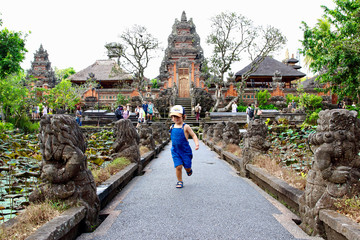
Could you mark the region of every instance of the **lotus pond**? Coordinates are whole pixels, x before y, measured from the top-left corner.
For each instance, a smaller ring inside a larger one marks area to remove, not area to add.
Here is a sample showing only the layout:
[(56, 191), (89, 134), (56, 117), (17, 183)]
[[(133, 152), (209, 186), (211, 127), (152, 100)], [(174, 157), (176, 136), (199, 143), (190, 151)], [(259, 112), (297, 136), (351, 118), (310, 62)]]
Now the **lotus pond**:
[[(0, 220), (5, 221), (12, 218), (28, 204), (28, 196), (41, 182), (39, 178), (40, 173), (41, 155), (37, 134), (25, 134), (15, 131), (7, 131), (0, 134)], [(104, 166), (111, 161), (110, 155), (111, 147), (113, 143), (113, 133), (107, 129), (100, 132), (94, 133), (87, 135), (87, 141), (88, 145), (86, 153), (88, 161), (88, 166), (90, 170), (96, 169)]]

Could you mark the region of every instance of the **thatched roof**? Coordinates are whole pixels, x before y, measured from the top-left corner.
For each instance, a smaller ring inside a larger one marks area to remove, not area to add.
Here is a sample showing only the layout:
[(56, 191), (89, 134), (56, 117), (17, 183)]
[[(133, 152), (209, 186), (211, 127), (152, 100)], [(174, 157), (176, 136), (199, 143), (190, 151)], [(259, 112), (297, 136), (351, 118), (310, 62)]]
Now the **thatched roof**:
[[(70, 81), (85, 81), (89, 78), (89, 74), (93, 73), (96, 76), (94, 76), (97, 80), (106, 81), (130, 80), (132, 80), (133, 79), (131, 75), (125, 72), (121, 69), (118, 66), (114, 60), (109, 59), (107, 60), (98, 60), (93, 64), (88, 67), (69, 77)], [(116, 70), (114, 72), (114, 69), (118, 69)]]
[(321, 88), (325, 85), (323, 84), (318, 81), (316, 81), (317, 76), (318, 77), (317, 75), (313, 77), (305, 80), (306, 81), (303, 81), (299, 84), (302, 84), (304, 89), (308, 89)]
[[(259, 67), (254, 73), (250, 74), (250, 76), (260, 76), (258, 77), (265, 76), (274, 76), (275, 71), (280, 71), (282, 77), (289, 77), (300, 78), (305, 76), (307, 75), (295, 69), (290, 65), (287, 65), (270, 57), (265, 57), (264, 61), (261, 63)], [(241, 76), (247, 72), (250, 68), (252, 64), (250, 64), (244, 68), (236, 73), (235, 76)]]

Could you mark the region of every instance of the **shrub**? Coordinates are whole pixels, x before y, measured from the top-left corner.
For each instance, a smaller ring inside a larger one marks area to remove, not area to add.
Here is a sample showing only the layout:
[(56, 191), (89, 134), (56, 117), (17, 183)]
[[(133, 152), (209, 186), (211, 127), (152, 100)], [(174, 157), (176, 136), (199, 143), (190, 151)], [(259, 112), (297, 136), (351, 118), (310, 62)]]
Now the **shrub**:
[(300, 96), (300, 105), (304, 108), (308, 110), (313, 110), (321, 107), (322, 105), (322, 101), (323, 101), (322, 97), (317, 95), (304, 93), (301, 95)]
[(240, 106), (237, 107), (237, 111), (240, 112), (246, 112), (247, 106), (238, 105)]
[(6, 122), (4, 123), (0, 121), (0, 132), (3, 132), (8, 130), (12, 130), (14, 129), (14, 125), (12, 123)]
[(18, 118), (17, 119), (9, 116), (8, 121), (14, 125), (16, 127), (22, 130), (26, 133), (34, 133), (38, 131), (40, 126), (39, 127), (39, 122), (31, 122), (31, 121), (28, 115), (24, 114), (23, 114)]
[(289, 120), (285, 118), (280, 118), (278, 119), (277, 120), (278, 124), (287, 125), (289, 125)]
[(310, 125), (315, 126), (313, 125), (317, 125), (317, 121), (319, 117), (318, 115), (319, 113), (322, 109), (320, 108), (319, 107), (316, 111), (309, 114), (308, 114), (304, 123)]
[(294, 102), (299, 103), (299, 96), (296, 96), (292, 94), (287, 94), (286, 97), (286, 103), (288, 104), (294, 100)]
[(159, 80), (155, 78), (156, 79), (152, 79), (151, 81), (152, 85), (151, 88), (159, 88)]
[(256, 93), (256, 98), (258, 102), (259, 105), (265, 105), (271, 97), (271, 94), (267, 91), (269, 90), (262, 90), (264, 91), (260, 91)]
[(263, 110), (265, 109), (270, 110), (275, 109), (273, 110), (277, 110), (279, 109), (272, 104), (268, 104), (266, 105), (260, 105), (259, 108)]

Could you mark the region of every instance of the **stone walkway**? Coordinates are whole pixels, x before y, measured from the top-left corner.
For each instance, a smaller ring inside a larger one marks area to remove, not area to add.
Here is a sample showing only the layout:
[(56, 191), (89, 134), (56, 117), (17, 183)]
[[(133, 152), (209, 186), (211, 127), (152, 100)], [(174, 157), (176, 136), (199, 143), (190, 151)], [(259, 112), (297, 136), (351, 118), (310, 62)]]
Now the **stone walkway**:
[[(193, 168), (194, 174), (189, 178), (183, 171), (184, 188), (180, 189), (174, 188), (177, 182), (170, 151), (171, 143), (146, 167), (144, 175), (134, 178), (127, 186), (101, 213), (109, 215), (104, 222), (92, 233), (83, 234), (77, 239), (81, 240), (90, 239), (127, 239), (131, 240), (140, 239), (239, 239), (243, 240), (252, 239), (278, 239), (315, 239), (307, 236), (292, 220), (295, 216), (282, 205), (265, 193), (249, 180), (238, 176), (235, 170), (201, 142), (199, 151), (194, 151)], [(194, 144), (191, 139), (190, 144), (194, 150)]]

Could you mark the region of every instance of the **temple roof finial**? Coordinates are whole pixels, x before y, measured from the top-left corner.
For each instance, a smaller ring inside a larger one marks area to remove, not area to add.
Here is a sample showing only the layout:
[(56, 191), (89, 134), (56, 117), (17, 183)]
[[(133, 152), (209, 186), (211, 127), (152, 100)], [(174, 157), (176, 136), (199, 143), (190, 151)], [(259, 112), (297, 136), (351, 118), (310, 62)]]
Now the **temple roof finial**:
[(181, 20), (181, 22), (186, 22), (187, 20), (186, 14), (184, 10), (182, 13)]

